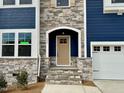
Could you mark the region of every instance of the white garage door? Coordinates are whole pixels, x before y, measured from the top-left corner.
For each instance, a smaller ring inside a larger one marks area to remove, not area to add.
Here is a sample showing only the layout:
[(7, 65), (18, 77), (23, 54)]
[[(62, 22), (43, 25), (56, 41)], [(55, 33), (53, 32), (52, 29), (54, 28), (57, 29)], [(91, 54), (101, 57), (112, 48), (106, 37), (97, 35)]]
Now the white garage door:
[(113, 45), (109, 46), (108, 45), (106, 46), (93, 46), (92, 54), (93, 60), (93, 78), (96, 79), (122, 79), (123, 81), (124, 77), (124, 46), (114, 46), (116, 45), (112, 46)]

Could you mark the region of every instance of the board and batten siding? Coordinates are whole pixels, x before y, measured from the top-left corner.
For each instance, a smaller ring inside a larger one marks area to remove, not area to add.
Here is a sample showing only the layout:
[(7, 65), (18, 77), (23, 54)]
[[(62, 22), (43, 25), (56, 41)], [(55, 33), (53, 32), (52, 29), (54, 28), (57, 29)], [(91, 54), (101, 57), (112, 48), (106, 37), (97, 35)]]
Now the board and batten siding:
[(90, 42), (93, 41), (124, 41), (124, 15), (118, 16), (120, 15), (114, 14), (103, 14), (103, 0), (87, 0), (87, 56), (90, 57)]
[(32, 8), (6, 8), (0, 9), (0, 29), (30, 29), (35, 28), (35, 8), (31, 7)]

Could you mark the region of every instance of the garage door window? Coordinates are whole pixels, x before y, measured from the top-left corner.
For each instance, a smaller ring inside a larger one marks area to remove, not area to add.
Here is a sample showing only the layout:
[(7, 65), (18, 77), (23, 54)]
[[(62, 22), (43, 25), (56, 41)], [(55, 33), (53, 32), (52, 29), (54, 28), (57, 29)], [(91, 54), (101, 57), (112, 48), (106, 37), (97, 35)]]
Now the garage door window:
[(94, 51), (100, 51), (100, 46), (94, 46)]
[(120, 51), (121, 51), (121, 46), (115, 46), (114, 49), (115, 52)]
[(108, 46), (104, 46), (103, 49), (103, 51), (110, 51), (110, 47)]

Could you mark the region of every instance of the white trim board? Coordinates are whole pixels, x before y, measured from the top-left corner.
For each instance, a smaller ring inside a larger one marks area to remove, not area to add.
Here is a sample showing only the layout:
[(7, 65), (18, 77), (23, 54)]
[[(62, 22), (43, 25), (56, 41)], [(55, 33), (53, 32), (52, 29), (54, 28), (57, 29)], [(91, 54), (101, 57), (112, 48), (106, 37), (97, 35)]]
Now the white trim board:
[[(71, 64), (71, 40), (70, 35), (66, 35), (62, 36), (63, 35), (60, 35), (56, 36), (56, 66), (70, 66)], [(58, 37), (69, 37), (69, 65), (58, 65), (57, 62), (57, 55), (58, 51), (57, 44), (58, 46), (57, 41)]]
[[(19, 31), (21, 30), (14, 30), (8, 31), (10, 30), (3, 30), (5, 31), (0, 31), (0, 40), (1, 38), (0, 43), (0, 58), (37, 58), (37, 54), (38, 56), (37, 51), (38, 51), (37, 48), (37, 41), (36, 43), (37, 40), (36, 39), (37, 35), (36, 30), (27, 31), (25, 30)], [(22, 57), (18, 56), (18, 44), (19, 46), (18, 41), (18, 37), (19, 33), (31, 33), (32, 34), (32, 38), (30, 39), (32, 39), (32, 43), (30, 44), (31, 46), (31, 56), (29, 57), (28, 55), (27, 57), (23, 56)], [(15, 37), (14, 50), (14, 56), (2, 56), (2, 44), (3, 46), (2, 41), (2, 33), (15, 33)]]
[(77, 29), (69, 27), (63, 26), (62, 27), (58, 27), (47, 31), (46, 34), (46, 57), (49, 57), (49, 35), (52, 31), (53, 32), (57, 30), (64, 29), (71, 30), (78, 33), (78, 56), (80, 59), (81, 55), (81, 31)]
[(84, 57), (87, 58), (87, 11), (86, 8), (87, 10), (86, 5), (86, 0), (84, 0)]

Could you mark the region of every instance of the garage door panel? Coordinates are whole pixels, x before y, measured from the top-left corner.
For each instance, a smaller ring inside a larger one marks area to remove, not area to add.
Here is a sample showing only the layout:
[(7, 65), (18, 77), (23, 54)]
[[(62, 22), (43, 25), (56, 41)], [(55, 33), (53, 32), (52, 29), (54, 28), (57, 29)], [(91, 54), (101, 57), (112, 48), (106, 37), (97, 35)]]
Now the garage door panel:
[(110, 73), (107, 74), (103, 72), (102, 73), (100, 72), (101, 73), (96, 73), (95, 75), (95, 72), (93, 78), (96, 79), (111, 79), (115, 80), (113, 79), (117, 80), (119, 79), (123, 80), (124, 78), (123, 79), (124, 75), (124, 74), (117, 73), (113, 73), (109, 74)]
[(120, 79), (124, 80), (124, 53), (123, 51), (119, 52), (109, 51), (105, 52), (107, 51), (101, 51), (103, 52), (98, 52), (92, 53), (93, 59), (93, 78), (96, 79)]

